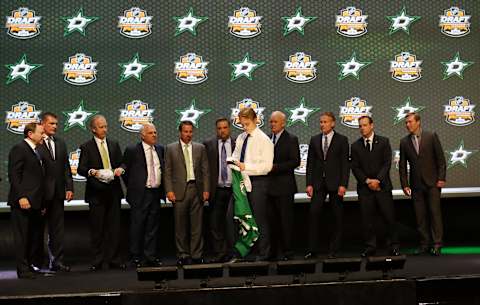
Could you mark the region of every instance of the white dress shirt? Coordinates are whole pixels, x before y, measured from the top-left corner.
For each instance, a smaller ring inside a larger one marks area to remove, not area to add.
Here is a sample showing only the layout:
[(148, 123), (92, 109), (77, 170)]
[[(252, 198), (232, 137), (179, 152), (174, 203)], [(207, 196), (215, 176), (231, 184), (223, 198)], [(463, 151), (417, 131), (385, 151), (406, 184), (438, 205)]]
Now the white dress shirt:
[(50, 148), (52, 153), (52, 157), (54, 161), (56, 159), (55, 142), (53, 138), (46, 135), (44, 137), (44, 142), (48, 150), (48, 148)]
[[(142, 141), (142, 144), (146, 160), (147, 172), (147, 176), (146, 187), (149, 188), (157, 188), (160, 186), (161, 182), (161, 174), (160, 161), (154, 147)], [(150, 183), (152, 180), (152, 176), (155, 175), (155, 182), (152, 186)], [(153, 161), (154, 173), (152, 173), (152, 172), (152, 163)], [(153, 159), (152, 161), (152, 157), (153, 155)]]
[(371, 136), (367, 138), (363, 137), (364, 146), (367, 147), (366, 144), (367, 146), (367, 140), (369, 140), (371, 150), (373, 150), (373, 143), (374, 133), (372, 132)]
[(103, 145), (109, 157), (110, 164), (110, 168), (112, 168), (110, 158), (107, 142), (105, 137), (103, 140), (98, 138), (95, 135), (94, 138), (95, 141), (99, 152), (101, 151), (101, 143), (104, 142), (104, 144)]
[(284, 130), (283, 128), (281, 131), (275, 134), (273, 132), (272, 135), (271, 140), (273, 144), (273, 139), (275, 135), (275, 141), (274, 145), (276, 145)]
[[(187, 149), (187, 153), (189, 154), (189, 158), (190, 160), (189, 164), (186, 164), (186, 167), (189, 167), (191, 171), (191, 177), (187, 177), (187, 183), (189, 179), (190, 180), (195, 180), (195, 177), (193, 163), (192, 144), (192, 142), (187, 143), (189, 144), (182, 142), (184, 141), (180, 140), (180, 144), (182, 149), (182, 152), (185, 156), (185, 149)], [(187, 147), (184, 146), (187, 145)], [(187, 162), (187, 160), (184, 161)]]
[[(327, 136), (328, 146), (328, 148), (331, 144), (334, 133), (334, 130), (331, 130), (326, 136)], [(324, 145), (325, 137), (325, 134), (322, 133), (322, 146), (321, 146), (323, 150)]]

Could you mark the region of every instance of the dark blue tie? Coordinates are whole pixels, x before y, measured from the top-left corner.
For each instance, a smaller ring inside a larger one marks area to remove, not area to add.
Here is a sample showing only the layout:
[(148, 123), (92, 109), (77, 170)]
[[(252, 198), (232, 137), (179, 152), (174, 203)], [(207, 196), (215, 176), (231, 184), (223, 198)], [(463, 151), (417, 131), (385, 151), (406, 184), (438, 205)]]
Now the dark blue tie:
[(227, 164), (226, 161), (227, 155), (225, 145), (225, 141), (222, 141), (221, 156), (221, 180), (223, 185), (225, 185), (228, 178), (227, 168)]
[(250, 135), (248, 134), (247, 134), (244, 140), (243, 145), (241, 151), (240, 158), (240, 162), (242, 162), (243, 164), (245, 157), (246, 149), (248, 141)]
[(40, 154), (36, 148), (34, 149), (33, 150), (39, 162), (42, 163), (41, 155)]

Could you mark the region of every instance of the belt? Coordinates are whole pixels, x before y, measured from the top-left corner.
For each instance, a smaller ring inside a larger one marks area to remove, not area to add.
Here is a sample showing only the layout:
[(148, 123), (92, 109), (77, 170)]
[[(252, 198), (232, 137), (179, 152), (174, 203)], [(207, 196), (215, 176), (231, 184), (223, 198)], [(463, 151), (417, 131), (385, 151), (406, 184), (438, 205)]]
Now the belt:
[(195, 180), (191, 180), (187, 181), (187, 184), (191, 184), (195, 183)]

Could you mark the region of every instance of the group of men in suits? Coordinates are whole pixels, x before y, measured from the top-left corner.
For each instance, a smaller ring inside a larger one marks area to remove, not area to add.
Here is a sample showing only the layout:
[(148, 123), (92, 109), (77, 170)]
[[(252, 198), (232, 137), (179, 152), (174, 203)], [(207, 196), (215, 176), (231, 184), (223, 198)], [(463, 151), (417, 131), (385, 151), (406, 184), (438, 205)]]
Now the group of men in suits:
[[(131, 208), (130, 239), (130, 253), (136, 266), (158, 266), (162, 264), (158, 254), (158, 221), (161, 199), (167, 198), (174, 205), (175, 236), (178, 264), (204, 263), (204, 202), (209, 202), (207, 233), (213, 252), (213, 261), (222, 262), (231, 258), (236, 231), (233, 222), (232, 173), (226, 162), (236, 151), (243, 159), (246, 149), (249, 133), (239, 143), (231, 135), (230, 122), (226, 117), (215, 121), (216, 135), (201, 143), (193, 142), (193, 124), (187, 120), (179, 124), (179, 139), (165, 148), (157, 143), (157, 132), (154, 124), (148, 123), (140, 129), (140, 142), (127, 147), (123, 155), (118, 142), (107, 137), (108, 125), (104, 116), (96, 115), (90, 120), (91, 139), (82, 145), (78, 173), (86, 177), (85, 200), (89, 205), (89, 215), (93, 259), (90, 269), (95, 272), (107, 264), (111, 268), (126, 269), (120, 253), (120, 207), (123, 194), (120, 179), (124, 180), (127, 191), (126, 199)], [(373, 119), (367, 116), (359, 118), (360, 138), (350, 146), (346, 137), (335, 131), (335, 115), (329, 111), (320, 115), (320, 133), (310, 139), (306, 175), (306, 193), (310, 198), (308, 251), (304, 258), (315, 258), (319, 251), (320, 229), (320, 215), (327, 201), (333, 211), (335, 222), (334, 232), (329, 244), (329, 257), (336, 257), (341, 246), (343, 219), (343, 202), (351, 169), (357, 181), (357, 188), (362, 214), (366, 249), (361, 256), (374, 255), (377, 247), (374, 226), (377, 208), (386, 222), (391, 255), (399, 255), (399, 246), (395, 220), (390, 173), (391, 161), (391, 147), (388, 139), (375, 133)], [(11, 186), (8, 201), (12, 211), (17, 262), (17, 273), (20, 278), (32, 278), (42, 265), (43, 241), (43, 228), (47, 222), (49, 241), (49, 268), (54, 271), (69, 271), (70, 267), (64, 263), (63, 244), (64, 229), (63, 216), (64, 201), (73, 199), (73, 185), (65, 142), (56, 135), (58, 120), (56, 114), (44, 112), (41, 123), (26, 124), (24, 140), (12, 148), (9, 155), (9, 177)], [(403, 191), (413, 198), (421, 246), (417, 252), (440, 255), (443, 235), (443, 229), (440, 205), (440, 192), (445, 183), (446, 165), (441, 145), (437, 134), (422, 130), (420, 116), (414, 112), (406, 116), (406, 127), (409, 133), (400, 143), (400, 178)], [(261, 240), (261, 259), (291, 259), (293, 255), (293, 208), (294, 196), (297, 191), (294, 170), (300, 163), (299, 142), (297, 137), (286, 130), (286, 115), (276, 110), (270, 117), (271, 132), (268, 137), (273, 145), (273, 165), (266, 175), (259, 177), (252, 176), (252, 181), (261, 181), (267, 200), (261, 202), (261, 213), (254, 215), (262, 225)]]

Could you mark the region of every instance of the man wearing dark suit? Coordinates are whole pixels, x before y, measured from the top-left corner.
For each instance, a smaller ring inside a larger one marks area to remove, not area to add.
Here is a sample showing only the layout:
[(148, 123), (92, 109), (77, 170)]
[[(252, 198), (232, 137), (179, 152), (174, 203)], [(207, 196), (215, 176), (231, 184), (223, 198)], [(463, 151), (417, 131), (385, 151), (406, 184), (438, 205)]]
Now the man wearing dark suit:
[(45, 178), (45, 174), (41, 157), (38, 148), (43, 139), (43, 127), (37, 123), (30, 123), (25, 126), (24, 133), (24, 140), (14, 146), (10, 151), (8, 161), (8, 175), (10, 183), (10, 189), (8, 197), (8, 204), (11, 208), (11, 212), (16, 259), (16, 268), (18, 278), (35, 278), (35, 274), (31, 270), (30, 265), (34, 263), (38, 258), (32, 257), (38, 253), (35, 248), (39, 241), (43, 236), (41, 215), (44, 208), (42, 204), (44, 193), (44, 188), (43, 183)]
[(158, 259), (157, 252), (157, 248), (160, 206), (160, 200), (165, 198), (162, 180), (162, 173), (164, 170), (164, 149), (162, 145), (157, 144), (157, 132), (155, 127), (151, 122), (143, 125), (140, 131), (141, 142), (126, 148), (124, 155), (122, 167), (125, 171), (123, 179), (127, 187), (127, 192), (126, 199), (130, 206), (130, 252), (132, 260), (136, 267), (147, 266), (160, 266), (162, 262)]
[[(211, 241), (213, 252), (213, 257), (212, 262), (222, 262), (226, 260), (229, 250), (228, 242), (232, 243), (233, 227), (233, 213), (231, 216), (231, 221), (227, 221), (227, 211), (233, 212), (232, 207), (229, 208), (232, 197), (232, 189), (231, 185), (232, 181), (231, 169), (227, 165), (226, 159), (231, 156), (235, 148), (235, 141), (231, 136), (230, 123), (227, 118), (222, 117), (216, 120), (216, 136), (210, 138), (203, 142), (208, 156), (210, 179), (209, 217), (208, 235)], [(232, 230), (232, 232), (226, 232)]]
[(125, 269), (126, 267), (121, 258), (119, 249), (120, 229), (120, 215), (121, 201), (123, 194), (120, 181), (120, 177), (124, 171), (120, 166), (122, 162), (122, 153), (118, 142), (106, 138), (108, 129), (107, 122), (104, 116), (100, 115), (95, 115), (90, 122), (90, 128), (93, 134), (93, 138), (80, 146), (81, 151), (78, 169), (78, 173), (87, 178), (85, 193), (85, 201), (89, 204), (90, 212), (90, 222), (91, 238), (94, 257), (90, 270), (95, 271), (101, 269), (104, 262), (109, 264), (109, 267), (115, 269)]
[(310, 213), (309, 222), (310, 226), (309, 231), (310, 235), (309, 244), (310, 251), (305, 255), (305, 259), (314, 258), (318, 251), (318, 243), (320, 231), (320, 219), (321, 211), (327, 195), (329, 195), (329, 201), (333, 210), (336, 225), (335, 226), (334, 235), (330, 242), (328, 257), (332, 258), (336, 257), (341, 245), (343, 218), (343, 200), (348, 184), (350, 168), (349, 167), (349, 147), (347, 138), (334, 130), (335, 124), (335, 115), (331, 112), (323, 112), (320, 117), (320, 125), (321, 133), (312, 137), (310, 142), (307, 160), (306, 186), (306, 193), (311, 199)]
[(297, 191), (297, 187), (294, 173), (294, 169), (299, 166), (300, 162), (299, 142), (297, 137), (285, 130), (286, 122), (286, 115), (280, 111), (276, 111), (271, 114), (270, 121), (270, 125), (272, 133), (269, 135), (274, 145), (274, 157), (272, 170), (268, 173), (269, 179), (269, 186), (267, 190), (268, 196), (268, 203), (272, 208), (271, 226), (278, 229), (271, 232), (279, 232), (279, 237), (272, 239), (277, 241), (277, 252), (281, 260), (290, 260), (293, 256), (292, 240), (293, 234), (293, 210), (294, 196)]
[[(46, 208), (45, 220), (47, 221), (48, 235), (49, 265), (50, 270), (55, 271), (62, 271), (66, 272), (70, 271), (70, 266), (64, 264), (64, 200), (71, 201), (73, 198), (73, 183), (66, 144), (60, 137), (56, 136), (58, 121), (57, 117), (54, 113), (46, 112), (42, 114), (41, 122), (45, 133), (42, 145), (38, 148), (44, 162), (45, 172), (46, 170), (44, 205)], [(43, 242), (40, 250), (43, 254)]]
[(182, 121), (179, 126), (179, 141), (168, 145), (166, 150), (165, 181), (165, 189), (168, 199), (174, 204), (175, 231), (178, 265), (189, 264), (191, 259), (193, 263), (203, 263), (203, 238), (202, 234), (203, 218), (203, 210), (204, 202), (209, 199), (209, 168), (207, 156), (204, 145), (192, 141), (193, 131), (193, 124), (189, 121)]
[[(417, 251), (417, 254), (428, 253), (433, 239), (433, 246), (431, 250), (431, 254), (437, 256), (441, 254), (441, 250), (443, 238), (443, 228), (440, 201), (441, 188), (445, 186), (446, 176), (446, 163), (443, 150), (437, 134), (423, 130), (421, 127), (421, 117), (416, 113), (410, 113), (405, 117), (405, 122), (409, 135), (401, 139), (400, 146), (400, 154), (399, 169), (401, 185), (405, 195), (412, 197), (414, 203), (417, 225), (420, 236), (420, 247)], [(407, 161), (409, 166), (409, 178), (408, 176)]]
[(392, 154), (390, 143), (388, 138), (377, 135), (374, 131), (373, 119), (368, 116), (363, 116), (358, 119), (361, 137), (351, 145), (351, 165), (352, 171), (357, 181), (357, 192), (362, 213), (362, 217), (364, 226), (364, 234), (366, 247), (361, 257), (373, 256), (376, 252), (375, 217), (377, 206), (387, 226), (388, 240), (390, 248), (390, 254), (396, 256), (400, 255), (398, 247), (398, 240), (395, 226), (394, 205), (392, 193), (392, 184), (390, 178), (390, 173)]

